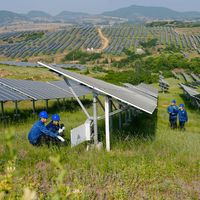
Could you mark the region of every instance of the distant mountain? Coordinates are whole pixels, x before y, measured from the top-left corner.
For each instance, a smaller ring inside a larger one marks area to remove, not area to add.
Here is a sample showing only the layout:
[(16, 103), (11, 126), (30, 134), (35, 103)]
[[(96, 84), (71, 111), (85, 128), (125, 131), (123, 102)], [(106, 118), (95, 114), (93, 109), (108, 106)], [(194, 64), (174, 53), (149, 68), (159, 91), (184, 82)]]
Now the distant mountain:
[(34, 11), (31, 11), (26, 14), (28, 16), (26, 17), (33, 18), (44, 18), (53, 17), (51, 15), (45, 12), (41, 11), (37, 11), (33, 10)]
[(68, 11), (64, 11), (55, 16), (56, 19), (59, 20), (66, 21), (71, 20), (69, 21), (74, 20), (75, 20), (79, 18), (90, 16), (89, 14), (80, 12), (72, 12)]
[(50, 14), (49, 14), (45, 12), (41, 11), (37, 11), (33, 10), (33, 11), (28, 12), (26, 15), (29, 20), (37, 22), (47, 22), (54, 21), (53, 15), (52, 17)]
[[(105, 12), (100, 15), (91, 15), (87, 13), (77, 12), (64, 11), (55, 16), (52, 16), (46, 12), (34, 10), (29, 12), (26, 14), (20, 14), (8, 11), (0, 10), (0, 25), (6, 25), (15, 22), (27, 21), (28, 22), (68, 22), (76, 24), (86, 23), (87, 24), (113, 24), (129, 20), (129, 21), (134, 22), (143, 22), (155, 20), (162, 20), (166, 19), (179, 20), (191, 20), (196, 19), (200, 20), (200, 12), (178, 12), (167, 8), (161, 7), (149, 7), (133, 5), (132, 6), (108, 12)], [(119, 18), (123, 18), (120, 22)]]
[(188, 19), (200, 18), (200, 12), (178, 12), (167, 8), (161, 7), (152, 7), (142, 6), (132, 5), (132, 6), (124, 8), (119, 9), (112, 11), (102, 13), (102, 15), (109, 16), (124, 18), (128, 19), (130, 21), (139, 21), (154, 20), (159, 19), (157, 20), (170, 19), (183, 19), (181, 20)]
[(0, 10), (0, 24), (7, 24), (13, 22), (20, 21), (24, 21), (28, 20), (27, 17), (20, 14), (18, 14), (13, 12), (7, 11), (2, 10), (1, 12)]

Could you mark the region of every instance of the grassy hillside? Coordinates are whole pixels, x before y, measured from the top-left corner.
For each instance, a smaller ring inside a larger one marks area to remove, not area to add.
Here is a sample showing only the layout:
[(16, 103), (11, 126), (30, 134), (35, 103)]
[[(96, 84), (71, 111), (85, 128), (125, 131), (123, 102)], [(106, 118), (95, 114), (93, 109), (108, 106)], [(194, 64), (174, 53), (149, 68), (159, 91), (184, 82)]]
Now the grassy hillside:
[(139, 20), (141, 21), (145, 21), (144, 18), (153, 19), (183, 19), (191, 19), (197, 17), (199, 17), (199, 12), (179, 12), (163, 7), (153, 7), (141, 6), (134, 5), (127, 7), (118, 9), (113, 11), (104, 12), (103, 15), (109, 16), (120, 17), (129, 19), (129, 21), (135, 21)]
[[(18, 199), (36, 196), (40, 199), (151, 199), (200, 199), (200, 112), (189, 106), (189, 102), (182, 96), (183, 92), (178, 87), (178, 81), (174, 79), (167, 79), (171, 86), (169, 93), (160, 93), (159, 98), (158, 110), (151, 116), (144, 114), (132, 119), (131, 127), (124, 126), (122, 131), (113, 130), (112, 135), (112, 151), (108, 153), (104, 151), (87, 151), (84, 144), (72, 149), (69, 144), (66, 148), (46, 147), (35, 148), (28, 143), (27, 138), (28, 132), (32, 125), (37, 120), (37, 116), (33, 116), (28, 108), (31, 106), (31, 102), (20, 102), (20, 108), (22, 115), (21, 120), (9, 121), (8, 124), (1, 123), (0, 128), (0, 199)], [(63, 122), (66, 124), (66, 139), (69, 139), (70, 129), (79, 125), (84, 122), (85, 116), (78, 106), (77, 103), (69, 100), (59, 110), (54, 102), (51, 100), (49, 113), (59, 113)], [(167, 106), (174, 97), (179, 103), (184, 102), (189, 115), (189, 120), (184, 133), (178, 130), (172, 131), (168, 128), (168, 116), (166, 112)], [(104, 127), (102, 122), (99, 122), (100, 139), (104, 142)], [(12, 112), (12, 103), (6, 103), (7, 112)], [(43, 102), (37, 102), (37, 108), (39, 112), (43, 107)], [(89, 111), (91, 111), (90, 101), (83, 102), (88, 106)], [(24, 77), (29, 78), (32, 73), (27, 73)], [(44, 79), (39, 76), (37, 80)], [(11, 76), (16, 76), (17, 73)]]

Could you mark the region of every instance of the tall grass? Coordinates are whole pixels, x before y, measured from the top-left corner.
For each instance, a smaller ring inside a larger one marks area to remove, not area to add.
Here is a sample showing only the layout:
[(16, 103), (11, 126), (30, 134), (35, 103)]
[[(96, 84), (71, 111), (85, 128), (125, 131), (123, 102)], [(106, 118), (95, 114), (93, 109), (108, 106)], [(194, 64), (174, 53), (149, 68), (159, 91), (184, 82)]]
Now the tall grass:
[[(0, 129), (0, 196), (3, 199), (20, 199), (28, 194), (39, 199), (151, 199), (200, 199), (200, 112), (190, 107), (188, 101), (182, 98), (182, 92), (177, 85), (178, 82), (173, 79), (169, 79), (171, 87), (169, 93), (160, 93), (158, 109), (153, 116), (142, 114), (132, 119), (131, 126), (123, 126), (122, 130), (117, 129), (118, 120), (117, 115), (114, 119), (114, 128), (111, 135), (112, 146), (112, 150), (109, 154), (105, 150), (97, 151), (86, 151), (86, 145), (82, 144), (75, 148), (71, 149), (70, 144), (66, 147), (62, 147), (58, 148), (54, 146), (49, 148), (45, 146), (37, 148), (30, 145), (27, 139), (27, 136), (31, 126), (37, 118), (30, 114), (32, 110), (26, 111), (27, 103), (25, 102), (21, 104), (22, 120), (16, 121), (11, 120), (8, 124), (1, 124)], [(58, 112), (61, 116), (62, 121), (66, 124), (66, 139), (70, 138), (70, 130), (84, 122), (86, 118), (75, 102), (68, 101), (66, 104), (61, 106), (59, 110), (53, 101), (50, 105), (50, 113)], [(186, 131), (182, 132), (178, 130), (171, 130), (168, 125), (168, 116), (166, 112), (167, 106), (174, 97), (179, 102), (185, 102), (189, 117), (189, 121), (186, 125)], [(103, 121), (99, 121), (99, 139), (105, 143), (104, 125)], [(92, 110), (91, 106), (91, 101), (85, 101), (90, 113)], [(42, 105), (38, 104), (38, 112)]]

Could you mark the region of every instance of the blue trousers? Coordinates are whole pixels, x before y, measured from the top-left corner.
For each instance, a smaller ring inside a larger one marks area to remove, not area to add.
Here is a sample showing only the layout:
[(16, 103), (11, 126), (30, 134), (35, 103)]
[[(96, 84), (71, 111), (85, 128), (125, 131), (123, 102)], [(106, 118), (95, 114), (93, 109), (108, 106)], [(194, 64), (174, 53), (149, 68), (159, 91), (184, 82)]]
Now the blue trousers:
[(170, 118), (169, 121), (170, 121), (170, 125), (171, 129), (176, 129), (177, 127), (177, 118)]

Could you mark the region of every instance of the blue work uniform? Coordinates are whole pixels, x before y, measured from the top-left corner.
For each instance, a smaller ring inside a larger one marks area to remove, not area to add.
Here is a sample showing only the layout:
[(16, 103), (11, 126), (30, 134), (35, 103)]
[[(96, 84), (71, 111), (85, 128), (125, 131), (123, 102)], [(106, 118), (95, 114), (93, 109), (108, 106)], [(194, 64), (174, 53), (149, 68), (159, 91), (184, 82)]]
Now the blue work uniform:
[(59, 124), (57, 125), (53, 124), (53, 121), (51, 121), (46, 127), (47, 129), (54, 133), (58, 133), (59, 128), (60, 130), (60, 125)]
[(169, 119), (171, 128), (177, 128), (177, 117), (179, 110), (177, 106), (175, 105), (169, 105), (167, 110), (169, 114)]
[(28, 138), (29, 142), (34, 145), (36, 145), (39, 141), (41, 136), (48, 136), (52, 138), (57, 138), (57, 134), (54, 133), (46, 128), (45, 124), (40, 120), (36, 122), (32, 127), (29, 133)]
[(179, 126), (181, 130), (185, 130), (185, 126), (184, 128), (185, 122), (189, 121), (188, 120), (188, 116), (186, 110), (179, 110), (179, 114), (178, 112), (179, 118)]
[(178, 112), (179, 117), (179, 121), (182, 122), (187, 122), (188, 120), (188, 116), (186, 110), (179, 110), (179, 114)]

